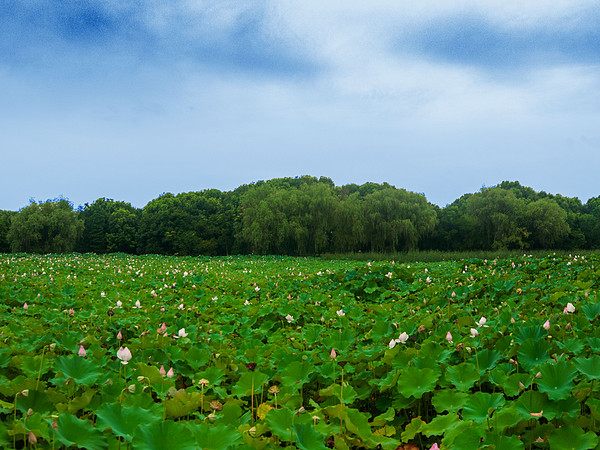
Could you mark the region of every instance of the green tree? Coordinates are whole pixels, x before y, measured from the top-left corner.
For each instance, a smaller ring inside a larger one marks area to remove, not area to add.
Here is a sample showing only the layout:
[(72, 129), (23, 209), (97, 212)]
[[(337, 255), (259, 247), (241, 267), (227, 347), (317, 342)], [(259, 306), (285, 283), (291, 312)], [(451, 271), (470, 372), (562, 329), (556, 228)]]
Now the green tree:
[(82, 236), (77, 245), (77, 250), (83, 252), (92, 252), (100, 254), (112, 252), (136, 253), (136, 237), (140, 211), (128, 203), (111, 199), (99, 198), (90, 205), (86, 203), (79, 214), (84, 223), (84, 230)]
[(388, 187), (374, 192), (365, 196), (363, 200), (363, 208), (365, 219), (365, 231), (366, 243), (371, 251), (389, 251), (394, 252), (398, 250), (412, 250), (418, 248), (418, 243), (420, 239), (433, 232), (437, 221), (436, 209), (428, 203), (424, 195), (410, 192), (392, 187)]
[(466, 201), (465, 213), (472, 220), (473, 226), (469, 238), (475, 247), (482, 249), (497, 249), (524, 248), (528, 246), (527, 239), (530, 234), (526, 227), (526, 200), (517, 197), (513, 191), (495, 187), (493, 188), (485, 188), (469, 197)]
[(8, 233), (10, 229), (12, 217), (13, 217), (18, 213), (13, 211), (6, 211), (0, 210), (0, 253), (10, 253), (10, 244), (7, 238)]
[(65, 253), (73, 251), (75, 245), (83, 230), (83, 224), (67, 200), (61, 199), (38, 204), (34, 202), (21, 210), (18, 214), (14, 216), (7, 237), (13, 252), (54, 253)]
[(138, 242), (138, 252), (143, 253), (171, 254), (184, 255), (197, 255), (204, 254), (209, 255), (228, 254), (233, 240), (233, 222), (235, 213), (234, 204), (230, 201), (228, 193), (223, 193), (217, 190), (183, 193), (176, 196), (170, 193), (165, 194), (147, 204), (142, 211), (137, 238)]
[(551, 248), (569, 234), (570, 228), (567, 219), (567, 213), (558, 204), (555, 200), (548, 198), (543, 198), (527, 205), (527, 212), (529, 225), (528, 229), (531, 230), (534, 247), (547, 249)]

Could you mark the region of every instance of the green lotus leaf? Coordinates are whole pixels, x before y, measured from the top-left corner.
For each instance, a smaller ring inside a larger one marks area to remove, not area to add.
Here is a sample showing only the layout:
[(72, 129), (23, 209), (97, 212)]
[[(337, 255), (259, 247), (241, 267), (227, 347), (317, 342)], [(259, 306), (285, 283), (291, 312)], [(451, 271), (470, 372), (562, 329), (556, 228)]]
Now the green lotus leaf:
[(593, 417), (593, 419), (597, 421), (600, 420), (600, 399), (592, 398), (588, 398), (586, 402), (585, 403), (590, 409), (590, 411)]
[(470, 358), (469, 362), (473, 364), (477, 367), (481, 375), (488, 371), (493, 369), (498, 363), (503, 355), (499, 351), (487, 349), (484, 349), (478, 352), (477, 352)]
[(205, 379), (209, 381), (209, 388), (212, 386), (216, 386), (220, 385), (223, 380), (225, 376), (225, 371), (222, 369), (215, 366), (211, 366), (205, 370), (198, 373), (195, 377), (196, 380)]
[(548, 441), (552, 449), (571, 450), (586, 450), (594, 448), (598, 445), (598, 436), (591, 431), (586, 432), (578, 426), (566, 425), (554, 430), (548, 437)]
[(279, 437), (282, 441), (289, 442), (291, 437), (294, 423), (302, 422), (304, 418), (309, 418), (303, 422), (307, 423), (310, 419), (307, 414), (293, 417), (296, 413), (285, 407), (280, 407), (282, 408), (270, 410), (267, 414), (265, 420), (269, 426), (271, 433)]
[(55, 362), (55, 368), (58, 372), (63, 374), (62, 376), (58, 375), (54, 378), (55, 383), (61, 385), (70, 378), (74, 380), (76, 384), (91, 387), (103, 374), (103, 372), (97, 363), (79, 356), (60, 356)]
[(241, 377), (233, 387), (232, 390), (232, 394), (238, 397), (248, 396), (252, 393), (256, 394), (261, 392), (261, 385), (267, 382), (269, 377), (265, 374), (261, 372), (246, 372), (241, 375)]
[(492, 433), (487, 434), (483, 443), (485, 447), (486, 446), (492, 446), (488, 448), (507, 450), (523, 450), (525, 447), (523, 442), (516, 436), (503, 436), (497, 433)]
[(56, 437), (63, 445), (70, 446), (75, 445), (79, 448), (96, 449), (105, 449), (109, 447), (105, 437), (99, 429), (95, 428), (89, 420), (81, 420), (68, 413), (64, 413), (59, 415), (57, 420)]
[(0, 421), (0, 445), (4, 447), (5, 448), (9, 448), (8, 445), (12, 443), (12, 439), (9, 437), (7, 428), (3, 421)]
[(295, 443), (297, 447), (303, 450), (311, 450), (324, 449), (328, 448), (323, 444), (327, 437), (316, 430), (315, 430), (312, 424), (294, 424), (293, 427), (296, 437), (296, 441)]
[(600, 355), (593, 355), (592, 357), (588, 358), (579, 357), (574, 359), (575, 364), (576, 368), (590, 380), (600, 379)]
[(367, 417), (367, 413), (360, 412), (359, 410), (345, 407), (342, 414), (345, 418), (345, 425), (347, 430), (359, 436), (371, 436), (371, 427), (368, 421)]
[[(208, 450), (225, 450), (233, 448), (240, 448), (239, 444), (242, 439), (242, 433), (232, 426), (222, 425), (209, 426), (208, 424), (194, 424), (190, 423), (188, 426), (191, 430), (197, 442), (197, 448), (200, 448)], [(166, 447), (170, 449), (172, 447)]]
[(219, 413), (218, 418), (219, 424), (226, 425), (238, 426), (240, 423), (240, 417), (242, 416), (243, 412), (242, 408), (237, 404), (232, 402), (229, 402), (223, 405), (223, 410)]
[(71, 414), (75, 414), (82, 409), (88, 406), (95, 395), (96, 391), (89, 388), (85, 388), (84, 392), (80, 395), (75, 397), (69, 402), (68, 406), (68, 410)]
[(557, 341), (558, 346), (563, 350), (567, 352), (572, 355), (577, 355), (581, 353), (585, 347), (585, 344), (579, 339), (575, 338), (571, 338), (563, 341)]
[(448, 367), (446, 371), (446, 379), (455, 385), (458, 390), (463, 391), (468, 391), (472, 387), (475, 382), (479, 380), (480, 375), (475, 364), (469, 363), (462, 363), (455, 366)]
[(535, 340), (534, 341), (543, 339), (546, 337), (547, 333), (541, 326), (536, 325), (532, 326), (519, 326), (514, 332), (514, 339), (517, 344), (521, 344), (529, 339)]
[(158, 416), (147, 410), (136, 406), (124, 407), (119, 403), (105, 403), (96, 410), (98, 428), (102, 430), (107, 428), (111, 428), (114, 434), (124, 438), (127, 442), (131, 442), (135, 431), (140, 424), (157, 422), (162, 420), (162, 417)]
[(55, 411), (55, 407), (53, 403), (49, 398), (46, 391), (30, 390), (28, 396), (19, 396), (17, 399), (17, 409), (25, 413), (30, 409), (36, 412), (43, 413)]
[(396, 417), (396, 413), (394, 408), (390, 407), (386, 410), (386, 412), (377, 416), (372, 420), (371, 425), (375, 427), (380, 427), (385, 426), (388, 422), (392, 421)]
[(442, 443), (448, 448), (464, 450), (481, 448), (481, 440), (484, 436), (484, 431), (481, 427), (473, 426), (473, 421), (466, 421), (458, 424), (454, 429), (450, 429), (444, 436)]
[(81, 334), (73, 331), (68, 331), (60, 335), (62, 336), (55, 342), (62, 347), (70, 353), (74, 352), (76, 353), (79, 347), (79, 343), (82, 337)]
[(547, 393), (550, 400), (561, 400), (566, 398), (570, 395), (574, 385), (574, 378), (577, 373), (571, 362), (561, 361), (555, 363), (553, 361), (544, 364), (540, 367), (541, 379), (537, 380), (537, 384), (539, 391)]
[(413, 418), (409, 424), (407, 424), (404, 430), (401, 435), (402, 441), (406, 442), (413, 439), (417, 434), (421, 432), (426, 423), (422, 421), (420, 417), (415, 417), (417, 418)]
[(432, 403), (438, 413), (441, 413), (445, 411), (451, 412), (455, 412), (461, 409), (469, 398), (469, 394), (453, 389), (436, 390), (432, 399)]
[(581, 308), (584, 313), (586, 317), (590, 322), (595, 320), (598, 315), (600, 315), (600, 302), (598, 303), (588, 303), (581, 306)]
[(503, 408), (494, 414), (493, 427), (497, 429), (497, 431), (502, 432), (508, 427), (512, 427), (519, 423), (523, 419), (520, 412), (515, 409), (514, 404)]
[[(284, 368), (281, 374), (282, 385), (289, 387), (292, 387), (300, 389), (302, 385), (308, 382), (316, 369), (314, 365), (306, 361), (293, 361)], [(340, 371), (336, 371), (339, 377)]]
[(505, 401), (503, 395), (499, 393), (490, 394), (485, 392), (477, 392), (470, 395), (470, 397), (465, 404), (463, 411), (463, 416), (464, 420), (473, 420), (474, 422), (481, 423), (486, 419), (490, 417), (495, 410), (504, 405)]
[(419, 369), (415, 367), (410, 367), (402, 372), (398, 380), (397, 389), (404, 397), (408, 397), (412, 396), (418, 399), (425, 393), (431, 391), (435, 388), (439, 375), (435, 370), (427, 368), (423, 369)]
[(168, 448), (170, 450), (194, 450), (198, 448), (194, 437), (195, 433), (190, 433), (190, 429), (180, 422), (165, 421), (157, 422), (140, 425), (135, 431), (132, 441), (133, 447), (137, 450), (163, 450)]
[(189, 392), (180, 388), (172, 398), (169, 398), (164, 401), (164, 406), (168, 417), (173, 418), (179, 418), (192, 413), (200, 408), (202, 400), (202, 396), (200, 392), (195, 391)]
[(522, 419), (528, 420), (534, 418), (539, 418), (539, 416), (531, 414), (538, 414), (543, 412), (543, 416), (550, 420), (555, 417), (555, 411), (553, 406), (553, 402), (548, 399), (547, 395), (537, 391), (531, 390), (527, 390), (519, 397), (515, 404), (515, 408), (521, 415)]
[(434, 363), (439, 364), (446, 362), (453, 352), (437, 342), (428, 341), (423, 344), (419, 352), (419, 356), (432, 360)]
[(10, 363), (12, 358), (10, 357), (11, 349), (9, 348), (3, 348), (5, 349), (0, 349), (0, 368), (6, 368)]
[(27, 376), (36, 378), (40, 375), (44, 375), (49, 372), (52, 367), (52, 360), (46, 358), (42, 360), (42, 355), (37, 355), (33, 357), (25, 357), (22, 362), (19, 366), (19, 369)]
[(174, 385), (174, 382), (169, 378), (160, 374), (158, 367), (149, 365), (144, 363), (138, 363), (134, 366), (136, 367), (138, 376), (142, 376), (146, 378), (148, 382), (156, 388), (156, 386), (163, 386), (163, 391), (167, 391), (169, 387)]
[(592, 351), (596, 352), (600, 352), (600, 338), (594, 337), (589, 337), (591, 338), (586, 338), (585, 341), (589, 344)]
[(520, 345), (518, 352), (518, 361), (525, 370), (530, 371), (533, 367), (537, 367), (550, 359), (548, 352), (551, 346), (546, 340), (542, 339), (532, 340), (534, 339), (528, 339)]
[(196, 371), (207, 364), (210, 360), (210, 356), (208, 352), (204, 350), (199, 347), (194, 346), (186, 353), (185, 358), (185, 362)]
[[(502, 387), (506, 396), (511, 397), (517, 396), (522, 390), (528, 388), (532, 381), (531, 375), (527, 373), (513, 373), (507, 377), (505, 381), (501, 387)], [(523, 386), (523, 388), (521, 387), (520, 382)]]
[(426, 424), (421, 427), (421, 432), (427, 436), (442, 435), (449, 429), (453, 428), (460, 420), (456, 413), (451, 413), (444, 415), (438, 415), (430, 422)]

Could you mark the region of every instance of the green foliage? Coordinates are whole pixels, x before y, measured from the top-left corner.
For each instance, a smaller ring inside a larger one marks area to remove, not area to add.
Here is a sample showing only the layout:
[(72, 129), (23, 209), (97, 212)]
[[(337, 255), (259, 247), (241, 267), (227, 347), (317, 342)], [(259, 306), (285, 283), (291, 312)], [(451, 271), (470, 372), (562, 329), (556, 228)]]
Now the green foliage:
[(60, 200), (56, 201), (49, 201), (39, 204), (35, 202), (24, 208), (16, 215), (12, 217), (11, 227), (7, 234), (6, 238), (10, 245), (13, 252), (48, 253), (67, 253), (73, 251), (75, 245), (83, 230), (83, 224), (71, 207), (67, 200)]
[[(477, 259), (430, 263), (369, 262), (280, 257), (180, 257), (76, 254), (72, 255), (6, 255), (0, 261), (1, 334), (0, 363), (0, 446), (23, 449), (31, 431), (41, 449), (54, 446), (158, 448), (324, 448), (395, 448), (409, 443), (428, 449), (435, 443), (450, 448), (498, 448), (595, 446), (600, 407), (597, 397), (600, 373), (598, 317), (599, 255), (556, 255), (489, 260)], [(127, 347), (133, 356), (126, 366), (119, 362), (120, 347)]]

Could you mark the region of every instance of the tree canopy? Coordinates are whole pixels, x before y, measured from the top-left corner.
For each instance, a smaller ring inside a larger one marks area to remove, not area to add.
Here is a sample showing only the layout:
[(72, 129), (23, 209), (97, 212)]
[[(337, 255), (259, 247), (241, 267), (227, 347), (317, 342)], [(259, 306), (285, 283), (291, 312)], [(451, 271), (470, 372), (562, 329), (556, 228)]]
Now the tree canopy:
[(600, 249), (600, 197), (591, 198), (585, 205), (578, 199), (538, 192), (515, 181), (505, 181), (494, 187), (484, 187), (478, 192), (466, 194), (443, 208), (429, 203), (424, 195), (397, 188), (387, 183), (349, 184), (337, 187), (330, 178), (304, 176), (295, 178), (281, 178), (244, 185), (226, 193), (215, 189), (177, 194), (165, 193), (139, 209), (126, 202), (101, 198), (74, 211), (67, 200), (57, 199), (41, 203), (33, 202), (19, 212), (0, 211), (0, 252), (67, 252), (72, 251), (102, 253), (120, 252), (183, 255), (223, 255), (238, 253), (304, 255), (358, 252), (391, 252), (421, 249), (453, 250), (520, 249)]

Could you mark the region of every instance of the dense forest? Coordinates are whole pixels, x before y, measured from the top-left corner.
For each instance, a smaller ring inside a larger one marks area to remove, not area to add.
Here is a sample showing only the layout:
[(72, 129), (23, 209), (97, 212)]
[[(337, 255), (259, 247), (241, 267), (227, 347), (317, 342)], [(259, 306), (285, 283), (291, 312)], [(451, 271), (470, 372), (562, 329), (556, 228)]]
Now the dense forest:
[(444, 208), (429, 203), (423, 195), (397, 188), (386, 183), (351, 184), (338, 187), (329, 178), (304, 176), (297, 178), (281, 178), (241, 186), (233, 191), (206, 190), (175, 195), (167, 193), (151, 201), (141, 210), (125, 202), (102, 198), (73, 210), (67, 199), (55, 199), (40, 203), (33, 202), (19, 211), (0, 211), (0, 252), (22, 252), (55, 253), (76, 252), (188, 255), (262, 254), (317, 255), (326, 253), (373, 252), (392, 252), (414, 250), (563, 249), (600, 249), (600, 196), (583, 203), (578, 199), (538, 192), (517, 182), (507, 182), (463, 196)]

